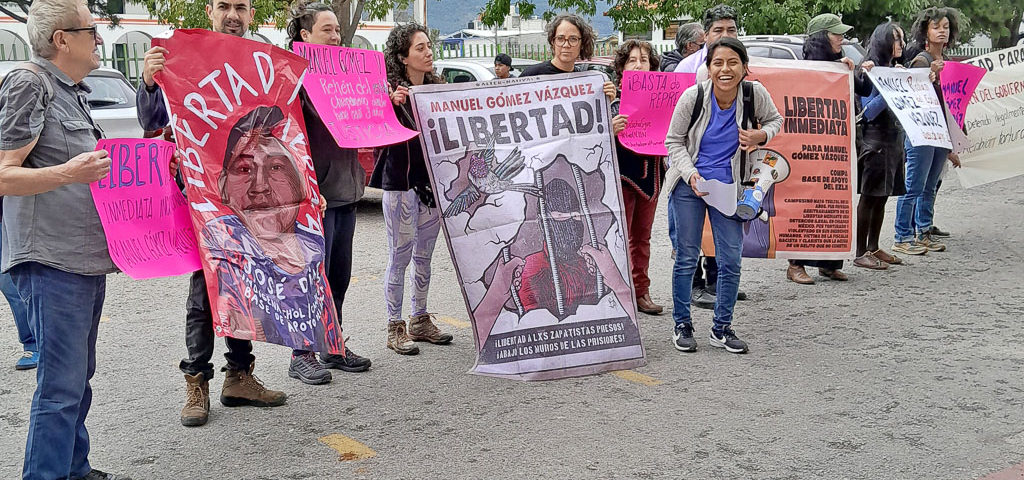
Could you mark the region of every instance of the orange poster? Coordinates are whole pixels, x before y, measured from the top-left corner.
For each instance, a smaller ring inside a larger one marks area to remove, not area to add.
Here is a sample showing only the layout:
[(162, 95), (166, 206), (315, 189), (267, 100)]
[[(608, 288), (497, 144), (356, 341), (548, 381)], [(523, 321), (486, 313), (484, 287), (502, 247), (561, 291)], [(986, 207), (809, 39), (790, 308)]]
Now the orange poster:
[[(749, 79), (760, 82), (766, 87), (784, 120), (783, 129), (769, 143), (748, 156), (747, 169), (751, 175), (763, 179), (758, 185), (771, 184), (765, 191), (760, 215), (744, 225), (743, 257), (755, 258), (853, 259), (855, 251), (854, 235), (856, 178), (854, 136), (854, 115), (852, 75), (846, 66), (840, 63), (764, 59), (752, 58)], [(710, 227), (706, 221), (703, 246), (705, 254), (714, 255)]]

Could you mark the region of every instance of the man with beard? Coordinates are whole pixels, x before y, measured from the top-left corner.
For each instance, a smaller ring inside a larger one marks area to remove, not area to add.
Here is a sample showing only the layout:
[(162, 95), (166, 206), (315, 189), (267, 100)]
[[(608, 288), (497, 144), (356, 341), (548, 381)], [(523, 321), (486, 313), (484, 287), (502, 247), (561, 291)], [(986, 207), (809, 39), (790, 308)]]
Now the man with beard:
[[(193, 272), (186, 307), (186, 344), (189, 357), (182, 360), (179, 367), (186, 376), (186, 402), (181, 413), (181, 423), (186, 426), (201, 426), (208, 421), (210, 405), (208, 383), (213, 377), (213, 365), (211, 361), (214, 349), (213, 319), (203, 270)], [(226, 406), (249, 405), (267, 407), (283, 405), (288, 397), (282, 392), (269, 390), (253, 375), (254, 359), (251, 341), (224, 337), (228, 351), (225, 355), (227, 362), (225, 379), (220, 402)], [(154, 75), (164, 68), (167, 49), (153, 46), (144, 57), (143, 81), (137, 92), (137, 110), (140, 123), (145, 130), (156, 130), (167, 126), (170, 121), (161, 89), (155, 82)], [(251, 0), (208, 0), (206, 11), (214, 31), (242, 37), (248, 32), (252, 19)]]

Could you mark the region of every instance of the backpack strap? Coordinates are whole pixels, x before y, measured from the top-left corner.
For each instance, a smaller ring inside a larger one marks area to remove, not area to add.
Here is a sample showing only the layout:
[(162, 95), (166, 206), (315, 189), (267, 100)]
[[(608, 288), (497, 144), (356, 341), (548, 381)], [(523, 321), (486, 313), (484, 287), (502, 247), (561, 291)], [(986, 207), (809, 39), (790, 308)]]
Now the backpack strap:
[[(741, 86), (743, 113), (741, 123), (741, 128), (745, 130), (751, 128), (755, 128), (759, 127), (756, 119), (753, 95), (753, 83), (748, 81), (742, 81)], [(753, 183), (747, 178), (744, 182), (744, 177), (747, 177), (747, 151), (740, 151), (740, 165), (741, 183), (745, 185), (752, 185)]]
[(688, 132), (693, 128), (699, 117), (702, 112), (704, 96), (703, 84), (699, 83), (697, 85), (697, 92), (696, 101), (693, 108), (687, 131)]

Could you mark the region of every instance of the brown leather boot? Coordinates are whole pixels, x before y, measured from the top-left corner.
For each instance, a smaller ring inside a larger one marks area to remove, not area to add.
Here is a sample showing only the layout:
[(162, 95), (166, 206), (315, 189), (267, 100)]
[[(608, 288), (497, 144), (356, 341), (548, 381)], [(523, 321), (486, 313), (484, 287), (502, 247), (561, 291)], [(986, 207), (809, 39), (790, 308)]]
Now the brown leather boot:
[(815, 283), (814, 279), (808, 275), (803, 265), (796, 265), (790, 264), (787, 269), (787, 278), (792, 281), (799, 284), (809, 285)]
[(185, 374), (186, 384), (186, 402), (181, 412), (180, 421), (183, 426), (201, 426), (206, 424), (208, 420), (210, 408), (209, 389), (209, 383), (201, 372), (193, 376)]
[(418, 315), (410, 316), (408, 331), (409, 338), (414, 341), (424, 341), (440, 345), (452, 343), (453, 337), (451, 334), (441, 332), (440, 330), (432, 321), (433, 314), (425, 313)]
[(637, 307), (640, 312), (651, 315), (660, 315), (663, 311), (663, 307), (654, 303), (648, 293), (642, 296), (637, 298)]
[(268, 390), (259, 379), (252, 374), (254, 363), (247, 371), (239, 370), (227, 370), (220, 400), (223, 405), (229, 407), (245, 406), (272, 407), (286, 404), (287, 396), (284, 392)]
[(406, 355), (415, 355), (419, 353), (419, 348), (415, 346), (406, 331), (406, 323), (403, 321), (389, 321), (387, 329), (387, 347), (399, 354)]

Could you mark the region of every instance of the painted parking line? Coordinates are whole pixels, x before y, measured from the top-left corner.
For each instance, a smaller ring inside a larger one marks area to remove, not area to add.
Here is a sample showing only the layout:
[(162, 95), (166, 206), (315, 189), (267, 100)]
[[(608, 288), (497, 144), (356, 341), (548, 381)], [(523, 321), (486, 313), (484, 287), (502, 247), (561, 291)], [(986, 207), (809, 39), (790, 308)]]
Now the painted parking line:
[(110, 318), (109, 316), (101, 316), (100, 318), (100, 322), (103, 323), (109, 323), (111, 319)]
[(1021, 463), (996, 472), (994, 472), (981, 478), (980, 480), (1024, 480), (1024, 463)]
[(622, 370), (618, 371), (609, 372), (613, 375), (627, 381), (647, 386), (655, 386), (663, 384), (664, 382), (653, 377), (635, 372), (631, 370)]
[(469, 328), (471, 325), (471, 323), (466, 321), (460, 320), (453, 317), (447, 316), (439, 316), (438, 320), (446, 324), (453, 326), (457, 328)]
[(339, 455), (339, 461), (349, 461), (369, 459), (374, 457), (378, 454), (372, 449), (358, 441), (346, 436), (339, 434), (331, 434), (319, 438), (318, 441), (324, 444), (336, 451)]

